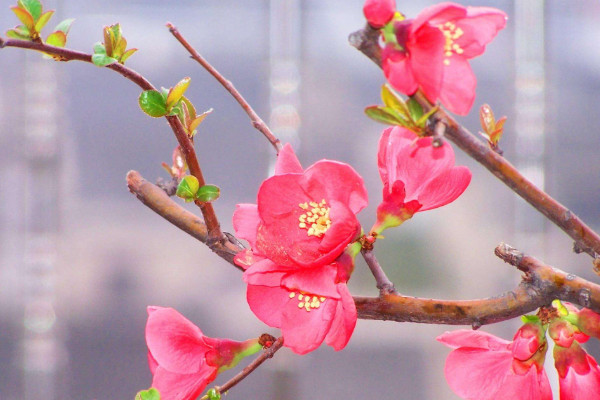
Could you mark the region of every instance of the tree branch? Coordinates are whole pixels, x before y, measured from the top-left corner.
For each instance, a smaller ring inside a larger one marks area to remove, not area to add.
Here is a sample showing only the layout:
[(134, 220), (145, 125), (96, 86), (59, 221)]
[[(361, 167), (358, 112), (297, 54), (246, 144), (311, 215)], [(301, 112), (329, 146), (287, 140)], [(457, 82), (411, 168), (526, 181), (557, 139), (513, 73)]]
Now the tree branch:
[[(533, 311), (541, 306), (550, 304), (552, 300), (557, 299), (571, 302), (600, 313), (600, 286), (549, 266), (506, 245), (502, 244), (495, 249), (496, 255), (525, 273), (523, 280), (515, 290), (491, 298), (474, 300), (442, 300), (418, 298), (391, 293), (385, 293), (378, 297), (354, 297), (359, 319), (390, 320), (398, 322), (414, 322), (418, 323), (479, 326), (508, 320)], [(171, 199), (160, 188), (144, 180), (136, 171), (131, 171), (127, 178), (130, 190), (145, 204), (161, 216), (202, 242), (206, 244), (206, 228), (202, 222)], [(233, 255), (245, 249), (231, 238), (222, 246), (209, 246), (215, 252), (233, 265)], [(370, 255), (366, 259), (369, 264)]]
[(396, 290), (392, 281), (390, 281), (376, 258), (376, 257), (372, 250), (362, 250), (361, 253), (363, 257), (371, 271), (377, 283), (376, 287), (380, 290), (380, 296), (391, 294), (398, 294)]
[(183, 46), (190, 54), (193, 59), (195, 60), (215, 78), (234, 98), (244, 110), (249, 117), (254, 128), (255, 128), (263, 134), (275, 149), (278, 154), (282, 146), (278, 138), (277, 139), (266, 124), (258, 115), (244, 98), (237, 90), (233, 84), (222, 75), (205, 59), (198, 53), (180, 33), (176, 27), (170, 23), (166, 23), (170, 32)]
[[(74, 60), (92, 63), (92, 55), (72, 50), (24, 40), (8, 39), (2, 39), (0, 43), (0, 48), (11, 47), (33, 50), (55, 55), (59, 56), (65, 61), (69, 61)], [(173, 131), (188, 165), (191, 174), (197, 178), (201, 186), (205, 184), (204, 178), (196, 156), (192, 141), (190, 140), (177, 117), (173, 116), (165, 116)], [(219, 225), (217, 216), (211, 203), (196, 202), (202, 213), (208, 229), (208, 242), (212, 243), (215, 242), (225, 241)], [(115, 63), (104, 67), (114, 71), (136, 84), (144, 90), (157, 90), (154, 86), (139, 73), (119, 63)]]
[[(512, 165), (503, 157), (491, 149), (441, 109), (440, 109), (431, 117), (437, 121), (442, 121), (445, 126), (445, 135), (470, 156), (485, 167), (510, 188), (570, 236), (575, 242), (574, 248), (576, 252), (585, 252), (594, 258), (600, 257), (600, 236), (589, 227), (573, 213), (546, 193), (535, 186), (528, 180)], [(367, 27), (351, 34), (349, 39), (350, 43), (381, 67), (380, 52), (378, 41), (379, 35), (374, 33), (374, 29), (367, 25)], [(426, 113), (434, 106), (418, 91), (413, 97), (423, 106)]]

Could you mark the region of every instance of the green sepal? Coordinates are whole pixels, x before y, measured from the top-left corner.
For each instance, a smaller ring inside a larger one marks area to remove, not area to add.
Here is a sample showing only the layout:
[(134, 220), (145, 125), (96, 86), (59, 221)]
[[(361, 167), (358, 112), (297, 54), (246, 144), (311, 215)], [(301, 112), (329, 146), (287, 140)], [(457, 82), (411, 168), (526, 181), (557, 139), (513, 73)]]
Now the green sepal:
[(158, 118), (166, 115), (167, 113), (166, 102), (162, 94), (155, 90), (148, 90), (141, 93), (139, 97), (139, 104), (141, 109), (147, 114), (152, 117)]
[(187, 175), (182, 178), (179, 184), (176, 191), (176, 196), (177, 196), (183, 199), (187, 202), (191, 202), (196, 200), (198, 192), (200, 188), (199, 183), (197, 178), (192, 175)]
[(154, 388), (149, 388), (151, 389), (139, 391), (136, 395), (135, 400), (160, 400), (161, 396), (158, 390)]
[(220, 194), (220, 187), (213, 185), (204, 185), (198, 189), (196, 195), (196, 199), (203, 202), (210, 202), (214, 201), (219, 198)]
[(105, 54), (95, 54), (93, 55), (92, 56), (92, 61), (95, 65), (100, 67), (104, 67), (108, 65), (113, 64), (117, 62), (117, 60)]
[(534, 315), (524, 315), (520, 317), (522, 318), (521, 319), (524, 324), (530, 323), (534, 323), (536, 324), (540, 323), (540, 319), (538, 316)]

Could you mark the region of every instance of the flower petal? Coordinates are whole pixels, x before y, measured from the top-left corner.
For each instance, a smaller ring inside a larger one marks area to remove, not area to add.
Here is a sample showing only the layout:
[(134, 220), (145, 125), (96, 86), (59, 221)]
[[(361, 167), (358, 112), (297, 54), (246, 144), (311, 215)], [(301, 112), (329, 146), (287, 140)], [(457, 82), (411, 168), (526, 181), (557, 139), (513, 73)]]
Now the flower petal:
[(289, 291), (280, 287), (272, 287), (248, 284), (247, 289), (247, 301), (252, 311), (262, 322), (271, 327), (280, 328), (282, 324), (282, 310), (289, 301)]
[(198, 373), (192, 374), (178, 374), (159, 366), (156, 370), (153, 376), (152, 386), (159, 391), (161, 400), (193, 400), (197, 399), (207, 385), (215, 379), (217, 373), (217, 369), (213, 367), (207, 367), (203, 369)]
[(260, 223), (260, 218), (258, 212), (258, 208), (256, 204), (237, 204), (233, 216), (233, 226), (237, 236), (248, 241), (251, 247), (255, 248), (256, 237), (259, 223)]
[(333, 322), (327, 335), (325, 338), (325, 342), (337, 351), (343, 349), (347, 344), (352, 334), (356, 324), (357, 318), (357, 313), (354, 301), (346, 285), (344, 284), (338, 284), (337, 287), (342, 301), (338, 301)]
[(450, 64), (444, 66), (443, 80), (439, 96), (441, 102), (448, 110), (459, 115), (467, 115), (473, 104), (475, 98), (476, 78), (467, 60), (459, 56), (453, 55), (449, 60)]
[(393, 88), (406, 95), (412, 95), (418, 90), (418, 83), (415, 78), (409, 57), (405, 52), (395, 50), (390, 46), (388, 46), (382, 50), (382, 66), (384, 74), (387, 80), (392, 86)]
[(511, 342), (500, 338), (487, 332), (470, 330), (462, 329), (464, 330), (447, 331), (435, 339), (447, 346), (455, 349), (461, 347), (477, 348), (496, 351), (501, 350), (508, 351), (508, 346)]
[(303, 173), (303, 169), (293, 149), (289, 143), (286, 143), (279, 152), (275, 165), (275, 170), (274, 174), (278, 175), (290, 173)]
[(197, 373), (205, 363), (205, 354), (212, 349), (204, 342), (202, 331), (192, 323), (175, 310), (171, 308), (155, 307), (151, 306), (147, 310), (149, 315), (146, 326), (146, 340), (149, 351), (158, 365), (172, 372), (182, 374)]
[(499, 31), (505, 27), (507, 19), (507, 15), (503, 12), (495, 8), (487, 7), (467, 7), (467, 17), (456, 22), (456, 25), (463, 31), (463, 35), (456, 41), (463, 50), (462, 56), (469, 59), (482, 54), (485, 50), (485, 46), (492, 41)]
[(424, 211), (440, 207), (450, 203), (457, 199), (467, 188), (471, 180), (471, 172), (467, 167), (461, 166), (457, 166), (443, 172), (430, 181), (423, 189), (418, 201), (424, 206), (418, 211)]
[(410, 63), (412, 71), (416, 80), (426, 96), (430, 101), (435, 103), (439, 96), (443, 83), (444, 64), (443, 63), (445, 40), (443, 33), (437, 28), (428, 25), (424, 25), (410, 37), (407, 45), (410, 56)]

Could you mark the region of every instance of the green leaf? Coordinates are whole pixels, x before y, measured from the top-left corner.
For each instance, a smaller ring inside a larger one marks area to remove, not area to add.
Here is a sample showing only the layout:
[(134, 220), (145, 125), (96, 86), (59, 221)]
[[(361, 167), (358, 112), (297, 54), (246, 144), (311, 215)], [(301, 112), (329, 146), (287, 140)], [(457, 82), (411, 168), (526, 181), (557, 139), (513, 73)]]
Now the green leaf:
[(187, 108), (187, 113), (191, 121), (192, 120), (196, 118), (196, 110), (194, 106), (189, 99), (184, 96), (183, 95), (181, 99)]
[(141, 391), (136, 394), (135, 400), (160, 400), (160, 394), (157, 389), (153, 388), (149, 388), (151, 389)]
[(162, 95), (158, 91), (154, 90), (149, 90), (141, 93), (139, 99), (139, 104), (142, 110), (147, 114), (151, 116), (156, 118), (161, 117), (166, 115), (167, 113), (166, 103)]
[(55, 46), (58, 47), (64, 47), (66, 43), (67, 37), (65, 33), (61, 31), (55, 31), (57, 32), (52, 32), (47, 38), (45, 43), (49, 45)]
[(203, 202), (211, 202), (217, 199), (220, 195), (220, 188), (214, 185), (204, 185), (197, 190), (196, 197), (197, 199)]
[(120, 64), (124, 64), (126, 60), (138, 50), (137, 48), (133, 48), (126, 50), (121, 56), (119, 60)]
[(431, 115), (438, 111), (439, 107), (435, 106), (436, 107), (431, 108), (428, 112), (424, 114), (416, 121), (416, 125), (421, 128), (424, 128), (427, 121)]
[(199, 190), (199, 183), (197, 178), (191, 175), (185, 175), (179, 184), (176, 191), (176, 195), (181, 198), (188, 202), (194, 201), (197, 197), (197, 194)]
[(92, 62), (96, 65), (100, 67), (103, 67), (117, 62), (117, 60), (104, 54), (95, 54), (93, 55), (92, 56)]
[(38, 21), (41, 15), (42, 11), (42, 4), (37, 0), (18, 0), (17, 3), (20, 7), (28, 11), (31, 16), (33, 17), (34, 21)]
[(177, 83), (174, 87), (169, 90), (166, 102), (167, 108), (169, 110), (180, 100), (187, 89), (190, 83), (191, 78), (187, 77)]
[(411, 118), (416, 121), (420, 119), (423, 115), (423, 109), (421, 105), (415, 100), (411, 98), (407, 100), (406, 104), (408, 108)]
[(103, 44), (99, 42), (95, 43), (93, 48), (94, 52), (94, 54), (105, 55), (106, 55), (106, 50)]
[(75, 19), (74, 18), (70, 18), (62, 21), (55, 27), (54, 31), (58, 31), (63, 32), (67, 35), (69, 31), (72, 24)]
[(403, 104), (403, 100), (397, 96), (395, 92), (386, 84), (382, 86), (381, 93), (381, 97), (384, 104), (389, 107), (396, 109), (401, 109), (405, 108)]
[(376, 106), (370, 106), (365, 109), (365, 114), (372, 119), (378, 122), (381, 122), (390, 125), (406, 125), (406, 121), (402, 119), (398, 114), (393, 112), (391, 108)]
[(54, 13), (54, 10), (50, 10), (42, 14), (35, 24), (35, 30), (40, 33), (42, 29), (47, 23)]
[(17, 39), (26, 40), (30, 40), (29, 33), (24, 26), (20, 26), (13, 29), (6, 31), (6, 35), (9, 37)]
[(11, 7), (11, 9), (15, 14), (18, 18), (28, 30), (31, 34), (31, 32), (35, 32), (35, 22), (32, 16), (26, 9), (18, 7)]
[(192, 120), (189, 125), (188, 129), (192, 137), (195, 133), (195, 131), (200, 124), (206, 117), (208, 114), (212, 113), (213, 109), (211, 108)]
[(221, 400), (221, 394), (215, 388), (211, 388), (211, 389), (207, 391), (206, 395), (208, 398), (208, 400)]

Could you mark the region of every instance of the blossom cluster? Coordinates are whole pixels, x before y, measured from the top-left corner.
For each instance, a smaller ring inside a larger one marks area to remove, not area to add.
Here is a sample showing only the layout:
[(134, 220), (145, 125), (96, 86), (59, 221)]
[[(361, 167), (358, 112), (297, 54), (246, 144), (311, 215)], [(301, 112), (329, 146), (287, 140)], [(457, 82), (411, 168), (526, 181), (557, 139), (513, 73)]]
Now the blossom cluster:
[(580, 344), (586, 342), (591, 335), (599, 338), (600, 315), (588, 309), (577, 310), (574, 306), (555, 301), (556, 309), (552, 309), (549, 316), (542, 318), (531, 316), (523, 317), (525, 324), (515, 333), (512, 343), (485, 332), (465, 330), (446, 332), (436, 339), (454, 349), (447, 358), (445, 369), (446, 378), (452, 390), (464, 399), (483, 400), (512, 399), (533, 400), (552, 400), (552, 393), (548, 377), (544, 369), (544, 363), (548, 346), (546, 334), (554, 341), (553, 359), (559, 376), (560, 400), (588, 400), (600, 398), (600, 369), (594, 358), (587, 353)]

